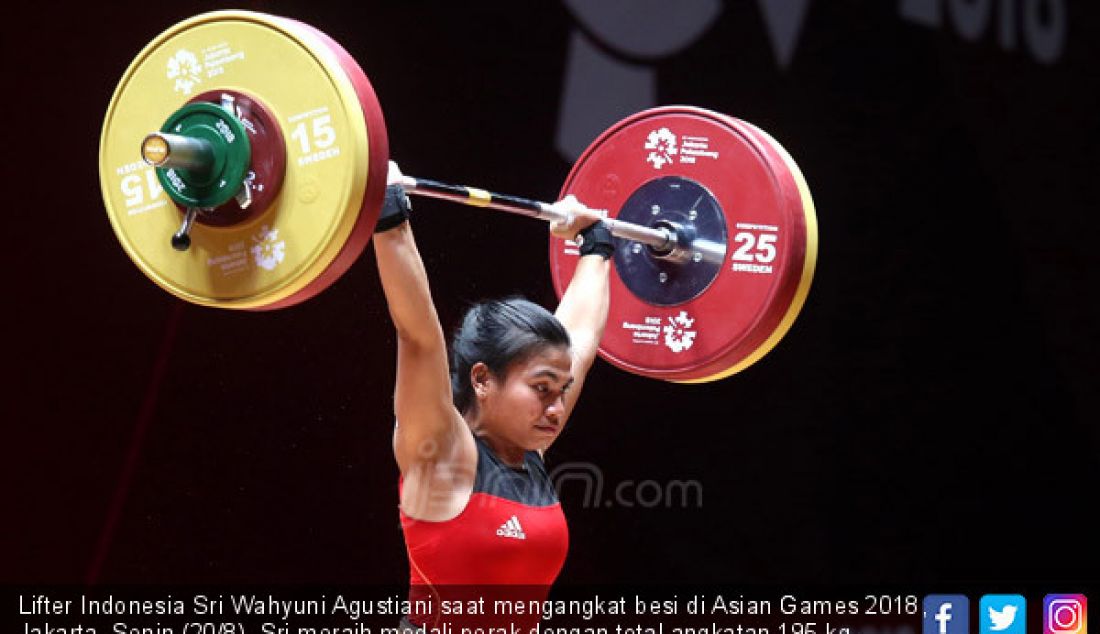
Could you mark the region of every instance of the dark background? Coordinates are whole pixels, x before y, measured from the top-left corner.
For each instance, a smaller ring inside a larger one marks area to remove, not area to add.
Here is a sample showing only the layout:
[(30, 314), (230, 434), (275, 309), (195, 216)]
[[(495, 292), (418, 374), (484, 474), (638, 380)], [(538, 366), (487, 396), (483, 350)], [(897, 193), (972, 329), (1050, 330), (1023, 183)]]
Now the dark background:
[[(603, 475), (606, 491), (625, 481), (698, 481), (703, 504), (586, 508), (579, 488), (562, 491), (572, 539), (562, 583), (621, 583), (645, 580), (738, 583), (1031, 583), (1068, 593), (1095, 581), (1100, 570), (1095, 527), (1100, 396), (1096, 165), (1098, 22), (1094, 3), (1066, 1), (1062, 47), (1053, 60), (1038, 59), (1019, 32), (1008, 45), (998, 30), (1005, 5), (1020, 19), (1029, 1), (993, 2), (988, 27), (971, 38), (953, 24), (947, 1), (938, 28), (902, 16), (902, 2), (806, 1), (807, 10), (787, 65), (778, 58), (758, 3), (727, 1), (715, 22), (685, 49), (656, 59), (616, 58), (655, 71), (658, 103), (699, 105), (753, 122), (781, 141), (801, 166), (815, 198), (821, 249), (809, 299), (789, 334), (763, 360), (729, 379), (691, 387), (643, 379), (599, 361), (569, 428), (548, 456), (550, 465), (586, 461)], [(579, 22), (558, 2), (407, 3), (364, 1), (339, 5), (324, 2), (41, 4), (4, 11), (7, 192), (16, 194), (4, 220), (6, 284), (4, 541), (0, 574), (4, 582), (263, 582), (404, 583), (408, 570), (397, 517), (396, 470), (390, 449), (394, 343), (370, 249), (335, 285), (304, 305), (268, 313), (242, 313), (183, 304), (151, 283), (118, 247), (97, 184), (99, 134), (112, 91), (131, 59), (158, 33), (194, 13), (221, 8), (249, 8), (308, 21), (343, 44), (367, 72), (384, 108), (393, 157), (409, 173), (552, 201), (570, 168), (553, 144), (569, 39)], [(554, 304), (543, 223), (418, 199), (417, 234), (447, 331), (467, 301), (519, 291), (549, 306)]]

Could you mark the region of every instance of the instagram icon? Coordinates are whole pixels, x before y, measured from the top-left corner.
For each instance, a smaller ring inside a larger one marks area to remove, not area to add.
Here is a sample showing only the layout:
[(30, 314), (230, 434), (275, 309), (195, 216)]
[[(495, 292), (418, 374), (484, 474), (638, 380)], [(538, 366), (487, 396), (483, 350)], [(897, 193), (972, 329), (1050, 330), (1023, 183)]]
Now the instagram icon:
[(1086, 596), (1079, 594), (1051, 594), (1044, 597), (1043, 606), (1044, 634), (1087, 634), (1087, 605)]

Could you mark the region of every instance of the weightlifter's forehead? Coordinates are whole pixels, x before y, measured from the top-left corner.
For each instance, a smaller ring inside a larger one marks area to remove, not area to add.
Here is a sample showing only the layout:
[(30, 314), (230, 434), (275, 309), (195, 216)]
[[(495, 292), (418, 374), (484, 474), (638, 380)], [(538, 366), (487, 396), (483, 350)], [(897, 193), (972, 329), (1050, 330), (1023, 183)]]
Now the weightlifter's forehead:
[(571, 371), (572, 360), (570, 350), (567, 346), (554, 346), (545, 348), (529, 357), (516, 366), (517, 373), (527, 379), (546, 378), (559, 383), (570, 383), (574, 380)]

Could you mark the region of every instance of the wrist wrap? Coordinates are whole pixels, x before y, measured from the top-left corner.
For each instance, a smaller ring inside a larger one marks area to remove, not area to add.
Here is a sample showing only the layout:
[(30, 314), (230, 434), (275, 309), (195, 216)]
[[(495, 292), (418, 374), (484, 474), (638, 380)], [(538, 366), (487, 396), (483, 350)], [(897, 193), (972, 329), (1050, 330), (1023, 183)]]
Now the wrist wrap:
[(614, 251), (613, 237), (608, 227), (603, 221), (599, 221), (579, 232), (578, 237), (580, 243), (579, 252), (582, 257), (591, 254), (597, 254), (605, 259), (609, 259)]
[(396, 184), (387, 186), (381, 211), (375, 227), (375, 232), (383, 232), (398, 226), (408, 220), (411, 204), (402, 187)]

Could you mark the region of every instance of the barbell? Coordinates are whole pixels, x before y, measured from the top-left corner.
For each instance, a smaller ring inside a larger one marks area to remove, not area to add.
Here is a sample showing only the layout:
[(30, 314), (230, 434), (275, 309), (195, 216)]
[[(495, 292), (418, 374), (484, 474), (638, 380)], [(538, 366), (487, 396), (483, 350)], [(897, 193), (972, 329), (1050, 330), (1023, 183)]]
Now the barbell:
[[(153, 282), (186, 302), (226, 309), (273, 310), (301, 303), (326, 289), (358, 259), (371, 237), (382, 204), (390, 155), (384, 120), (376, 94), (361, 67), (338, 43), (315, 27), (289, 18), (248, 11), (216, 11), (185, 19), (154, 38), (129, 65), (112, 96), (101, 133), (99, 163), (102, 194), (112, 227), (126, 253)], [(791, 327), (808, 294), (817, 257), (817, 222), (808, 186), (797, 164), (774, 138), (746, 121), (699, 107), (663, 106), (636, 113), (611, 126), (594, 140), (571, 169), (560, 192), (605, 212), (615, 243), (609, 320), (598, 353), (609, 363), (635, 374), (678, 382), (711, 382), (745, 369), (772, 349)], [(545, 202), (406, 175), (402, 183), (407, 192), (553, 221), (562, 219), (558, 207)], [(562, 296), (579, 258), (576, 243), (550, 237), (549, 252), (553, 287)]]

